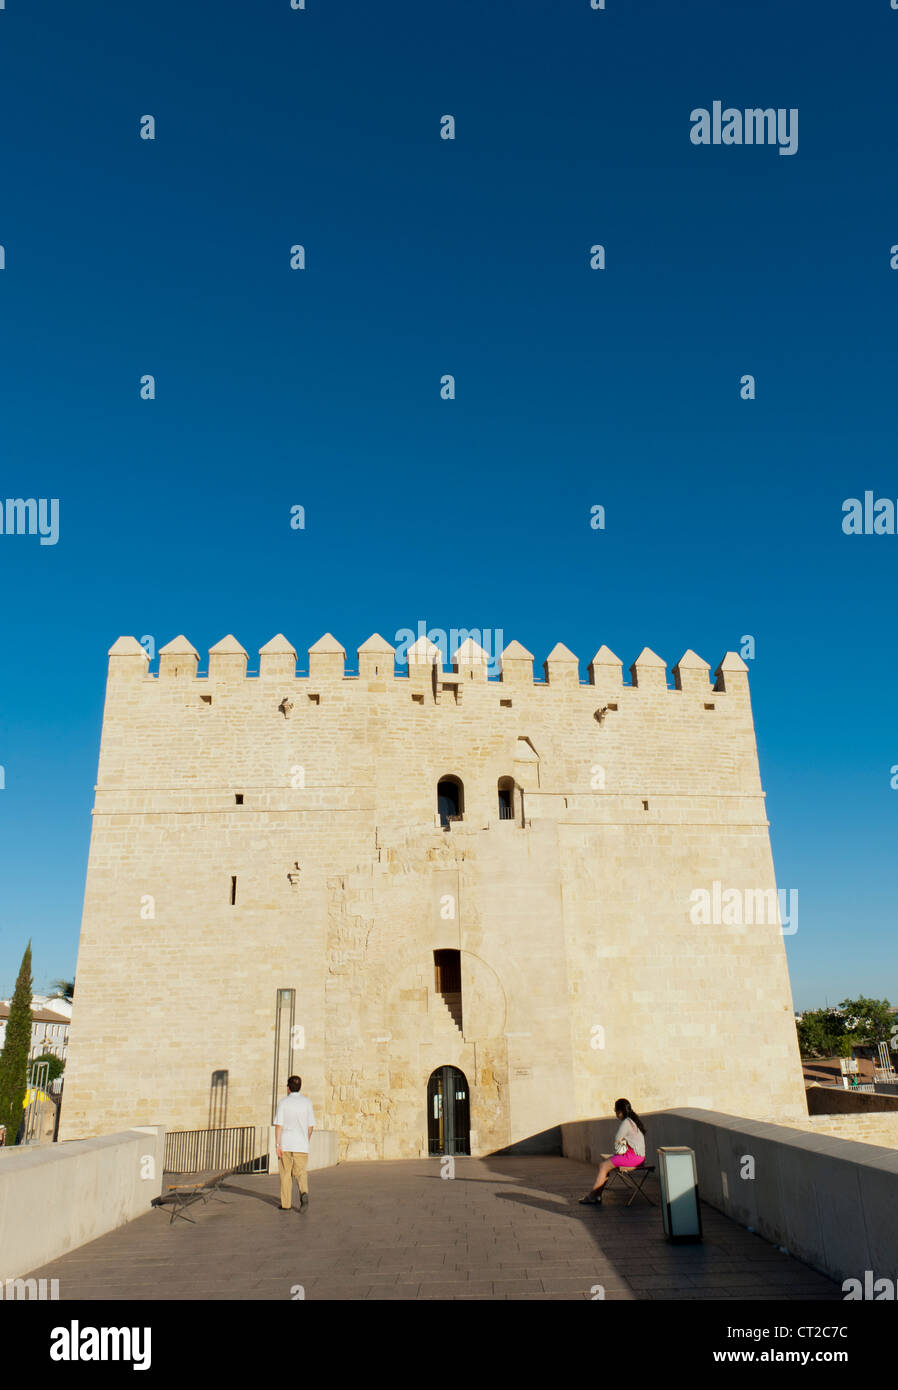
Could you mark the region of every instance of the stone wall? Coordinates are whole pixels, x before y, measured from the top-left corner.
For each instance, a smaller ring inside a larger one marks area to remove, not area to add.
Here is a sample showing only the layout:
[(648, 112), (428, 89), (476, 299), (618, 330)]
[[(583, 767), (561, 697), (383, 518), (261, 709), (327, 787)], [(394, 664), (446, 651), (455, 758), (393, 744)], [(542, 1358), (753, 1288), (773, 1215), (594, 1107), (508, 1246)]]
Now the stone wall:
[(806, 1092), (808, 1110), (811, 1115), (858, 1114), (866, 1115), (881, 1112), (898, 1112), (898, 1095), (878, 1091), (870, 1092), (831, 1087), (809, 1086)]
[(810, 1116), (795, 1125), (809, 1133), (820, 1134), (879, 1146), (898, 1151), (898, 1113), (892, 1111), (849, 1114), (825, 1114)]
[[(151, 1210), (151, 1201), (161, 1193), (165, 1139), (164, 1129), (150, 1127), (78, 1142), (0, 1148), (0, 1281), (17, 1278)], [(69, 1297), (63, 1283), (59, 1290), (60, 1300)]]
[[(602, 647), (581, 682), (576, 656), (556, 646), (535, 683), (530, 653), (512, 642), (496, 681), (470, 641), (446, 673), (423, 641), (399, 674), (389, 644), (373, 638), (359, 650), (358, 675), (346, 672), (343, 649), (329, 636), (310, 649), (308, 672), (296, 675), (296, 652), (282, 637), (261, 649), (259, 675), (247, 678), (244, 650), (230, 637), (212, 650), (206, 677), (185, 638), (163, 648), (156, 677), (135, 639), (120, 639), (111, 651), (62, 1122), (63, 1139), (101, 1133), (138, 1121), (189, 1129), (208, 1124), (211, 1072), (229, 1072), (227, 1124), (266, 1124), (271, 1118), (276, 992), (295, 989), (296, 1049), (280, 1070), (298, 1070), (323, 1128), (340, 1132), (340, 1158), (409, 1157), (427, 1153), (426, 1081), (436, 1066), (458, 1065), (470, 1085), (473, 1153), (488, 1153), (629, 1097), (637, 1109), (698, 1104), (756, 1116), (802, 1117), (805, 1104), (782, 935), (777, 920), (693, 922), (695, 890), (773, 893), (775, 885), (745, 665), (729, 653), (711, 686), (707, 663), (687, 652), (669, 689), (663, 661), (644, 650), (624, 685), (619, 659)], [(461, 952), (463, 1031), (435, 989), (433, 952)], [(464, 784), (464, 817), (443, 830), (436, 812), (436, 783), (450, 774)], [(514, 819), (500, 818), (497, 784), (514, 779)]]

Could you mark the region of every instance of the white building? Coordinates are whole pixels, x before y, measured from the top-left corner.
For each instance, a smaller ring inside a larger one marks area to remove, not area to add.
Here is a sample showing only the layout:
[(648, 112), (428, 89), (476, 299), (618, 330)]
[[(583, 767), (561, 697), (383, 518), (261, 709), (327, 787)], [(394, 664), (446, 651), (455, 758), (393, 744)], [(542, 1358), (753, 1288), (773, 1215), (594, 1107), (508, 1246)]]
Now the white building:
[[(29, 1061), (46, 1054), (54, 1055), (62, 1060), (66, 1060), (71, 1019), (71, 1002), (60, 999), (47, 1000), (40, 996), (32, 996), (32, 1028)], [(0, 1001), (0, 1051), (4, 1048), (7, 1023), (10, 1011), (10, 1000)], [(49, 1002), (53, 1003), (53, 1008), (48, 1007)]]

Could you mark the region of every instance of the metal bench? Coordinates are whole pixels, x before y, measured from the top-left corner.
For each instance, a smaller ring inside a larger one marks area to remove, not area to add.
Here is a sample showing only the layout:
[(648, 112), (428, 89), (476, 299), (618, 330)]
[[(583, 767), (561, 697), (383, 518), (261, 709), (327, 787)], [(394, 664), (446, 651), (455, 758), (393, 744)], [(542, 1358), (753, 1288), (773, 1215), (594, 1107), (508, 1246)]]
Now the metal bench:
[[(643, 1189), (647, 1178), (656, 1171), (654, 1164), (650, 1164), (644, 1163), (634, 1167), (614, 1167), (608, 1177), (604, 1185), (605, 1189), (609, 1187), (616, 1176), (620, 1176), (625, 1186), (632, 1188), (630, 1198), (625, 1204), (628, 1208), (638, 1195), (642, 1197), (651, 1205), (655, 1205), (654, 1201)], [(603, 1155), (603, 1158), (609, 1158), (615, 1155)]]
[(193, 1218), (186, 1214), (187, 1209), (199, 1200), (204, 1203), (210, 1199), (226, 1204), (225, 1200), (217, 1195), (220, 1188), (225, 1179), (234, 1173), (235, 1167), (207, 1170), (200, 1174), (194, 1175), (196, 1180), (188, 1182), (180, 1182), (166, 1185), (162, 1194), (151, 1201), (151, 1206), (160, 1208), (171, 1204), (170, 1226), (176, 1217), (180, 1217), (192, 1224), (196, 1224)]

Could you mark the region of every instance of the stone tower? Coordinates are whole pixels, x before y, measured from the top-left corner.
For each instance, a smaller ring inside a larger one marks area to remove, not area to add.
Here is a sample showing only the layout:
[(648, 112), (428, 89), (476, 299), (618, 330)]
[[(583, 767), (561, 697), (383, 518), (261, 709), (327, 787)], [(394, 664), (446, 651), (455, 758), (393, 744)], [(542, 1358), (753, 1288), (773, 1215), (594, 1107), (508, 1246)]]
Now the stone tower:
[[(603, 645), (581, 682), (577, 657), (559, 643), (534, 681), (532, 654), (515, 641), (503, 651), (500, 678), (491, 678), (485, 650), (469, 637), (445, 671), (437, 648), (421, 637), (397, 672), (394, 647), (375, 634), (358, 651), (357, 673), (348, 673), (341, 644), (328, 634), (309, 649), (308, 671), (297, 676), (295, 649), (280, 635), (261, 648), (258, 675), (247, 676), (247, 653), (232, 636), (212, 647), (205, 677), (192, 644), (180, 636), (161, 650), (157, 677), (135, 638), (120, 638), (111, 649), (61, 1133), (74, 1139), (143, 1123), (195, 1130), (209, 1124), (211, 1075), (228, 1072), (227, 1124), (265, 1124), (291, 1070), (316, 1104), (318, 1126), (339, 1131), (341, 1158), (410, 1157), (428, 1153), (429, 1077), (450, 1066), (464, 1074), (470, 1101), (470, 1151), (478, 1155), (538, 1136), (564, 1120), (609, 1113), (617, 1095), (628, 1095), (637, 1111), (695, 1105), (755, 1118), (802, 1119), (806, 1111), (782, 933), (774, 910), (775, 882), (745, 664), (729, 652), (715, 672), (690, 650), (675, 665), (670, 689), (663, 660), (645, 648), (623, 682), (620, 660)], [(696, 913), (700, 898), (738, 909)]]

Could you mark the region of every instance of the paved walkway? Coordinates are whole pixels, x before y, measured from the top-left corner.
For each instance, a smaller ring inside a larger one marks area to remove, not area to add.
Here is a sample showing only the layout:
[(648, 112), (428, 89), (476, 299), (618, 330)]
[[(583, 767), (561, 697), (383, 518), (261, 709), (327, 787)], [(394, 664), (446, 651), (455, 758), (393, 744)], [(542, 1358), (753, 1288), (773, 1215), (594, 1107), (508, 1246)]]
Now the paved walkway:
[[(348, 1164), (311, 1174), (309, 1210), (280, 1213), (276, 1176), (234, 1176), (222, 1190), (228, 1205), (211, 1202), (191, 1208), (195, 1226), (158, 1209), (30, 1274), (59, 1280), (59, 1299), (281, 1300), (305, 1299), (595, 1299), (630, 1299), (842, 1299), (840, 1287), (703, 1204), (704, 1245), (672, 1246), (664, 1240), (660, 1209), (637, 1200), (627, 1209), (623, 1189), (609, 1193), (602, 1208), (582, 1207), (576, 1201), (591, 1186), (593, 1171), (562, 1157), (456, 1159), (454, 1180), (441, 1179), (439, 1160)], [(654, 1175), (645, 1186), (658, 1203), (658, 1183)]]

